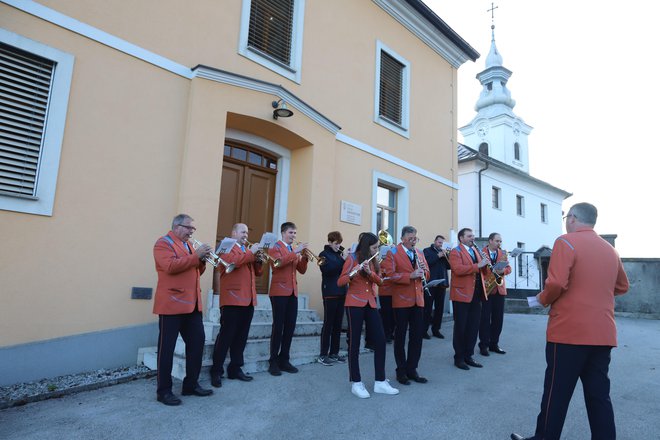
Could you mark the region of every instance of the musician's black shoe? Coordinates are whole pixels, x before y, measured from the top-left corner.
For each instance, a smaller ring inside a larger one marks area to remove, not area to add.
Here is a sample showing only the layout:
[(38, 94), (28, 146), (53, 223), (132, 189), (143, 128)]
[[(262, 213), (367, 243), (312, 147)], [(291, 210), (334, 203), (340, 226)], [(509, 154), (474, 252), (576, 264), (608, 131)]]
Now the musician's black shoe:
[(221, 375), (222, 374), (211, 372), (210, 375), (211, 381), (211, 385), (216, 388), (220, 388), (222, 386)]
[(433, 331), (433, 336), (435, 336), (437, 338), (443, 339), (445, 338), (443, 334), (438, 330), (434, 330), (436, 331)]
[(214, 390), (202, 388), (202, 387), (198, 385), (194, 388), (190, 389), (182, 389), (182, 395), (187, 396), (191, 395), (203, 397), (212, 395)]
[(483, 365), (477, 362), (472, 358), (471, 357), (466, 359), (465, 360), (465, 364), (467, 364), (469, 366), (477, 368), (482, 368), (483, 366)]
[(470, 369), (466, 363), (462, 361), (461, 362), (455, 361), (454, 363), (457, 368), (464, 370), (468, 370)]
[(280, 370), (285, 372), (292, 373), (298, 373), (299, 370), (287, 361), (285, 362), (281, 362), (279, 366)]
[(500, 354), (504, 354), (507, 352), (499, 347), (499, 346), (489, 347), (489, 351)]
[(161, 395), (157, 395), (157, 400), (165, 405), (170, 406), (177, 406), (179, 405), (183, 402), (171, 392), (168, 392)]
[(410, 385), (410, 382), (406, 374), (397, 374), (397, 380), (400, 384), (405, 385)]
[(408, 379), (418, 383), (427, 383), (428, 381), (425, 377), (419, 376), (418, 372), (413, 374), (407, 374)]
[(524, 437), (516, 433), (512, 433), (511, 436), (511, 440), (531, 440), (534, 438), (532, 437)]
[(480, 353), (482, 356), (486, 356), (486, 357), (490, 356), (488, 349), (485, 347), (480, 347)]
[(237, 380), (248, 382), (253, 380), (253, 377), (244, 373), (240, 368), (236, 373), (232, 374), (228, 374), (228, 378), (231, 379), (239, 379)]
[(281, 374), (282, 374), (280, 369), (276, 362), (271, 362), (269, 366), (268, 371), (271, 375), (276, 376), (281, 376)]
[(430, 340), (431, 338), (431, 337), (428, 332), (425, 332), (423, 335), (423, 339)]

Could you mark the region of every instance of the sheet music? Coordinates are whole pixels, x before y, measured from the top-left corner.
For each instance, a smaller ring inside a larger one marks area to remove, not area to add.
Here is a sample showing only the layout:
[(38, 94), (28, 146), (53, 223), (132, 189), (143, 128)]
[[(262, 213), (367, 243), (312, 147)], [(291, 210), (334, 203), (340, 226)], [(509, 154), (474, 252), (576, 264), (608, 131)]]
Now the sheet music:
[(260, 249), (267, 248), (271, 248), (277, 243), (278, 239), (276, 234), (272, 232), (265, 232), (262, 236), (260, 241), (259, 243), (259, 247)]
[(218, 255), (230, 252), (232, 248), (237, 242), (237, 240), (233, 238), (225, 237), (219, 244), (215, 252)]
[(428, 282), (426, 286), (429, 287), (434, 287), (440, 284), (444, 285), (446, 281), (447, 280), (443, 278), (441, 279), (436, 279)]
[(513, 250), (509, 252), (509, 256), (514, 258), (518, 256), (524, 252), (524, 250), (520, 248), (514, 248)]
[(531, 296), (527, 297), (529, 307), (532, 308), (541, 308), (544, 306), (537, 300), (536, 296)]
[(499, 261), (501, 262), (497, 262), (493, 267), (494, 270), (502, 270), (506, 268), (509, 264), (508, 261)]

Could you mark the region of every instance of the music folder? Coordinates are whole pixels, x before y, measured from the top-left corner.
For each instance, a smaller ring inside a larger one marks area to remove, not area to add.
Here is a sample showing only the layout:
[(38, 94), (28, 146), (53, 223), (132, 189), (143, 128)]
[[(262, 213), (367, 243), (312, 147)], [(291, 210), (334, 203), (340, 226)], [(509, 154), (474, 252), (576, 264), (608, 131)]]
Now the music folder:
[(493, 267), (493, 270), (503, 270), (509, 265), (508, 261), (499, 261), (501, 262), (497, 262)]
[(446, 279), (442, 278), (444, 279), (437, 279), (427, 282), (426, 287), (434, 287), (440, 284), (444, 284), (446, 280)]
[(226, 237), (218, 244), (215, 253), (218, 255), (230, 252), (233, 246), (236, 244), (237, 240), (232, 238)]

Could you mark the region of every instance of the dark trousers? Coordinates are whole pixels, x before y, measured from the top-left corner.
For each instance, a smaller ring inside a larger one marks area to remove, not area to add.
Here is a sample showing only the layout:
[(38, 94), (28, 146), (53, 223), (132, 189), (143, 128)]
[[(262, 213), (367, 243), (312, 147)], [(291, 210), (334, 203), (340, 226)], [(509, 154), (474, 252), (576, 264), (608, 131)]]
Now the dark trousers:
[(559, 440), (570, 401), (578, 379), (581, 379), (592, 438), (596, 440), (612, 440), (616, 438), (616, 433), (612, 403), (610, 399), (610, 381), (608, 375), (611, 347), (607, 346), (572, 345), (547, 342), (546, 347), (546, 355), (547, 367), (545, 372), (544, 389), (541, 405), (541, 410), (538, 416), (535, 439), (551, 440)]
[[(395, 359), (397, 367), (397, 375), (416, 375), (417, 369), (422, 349), (423, 327), (423, 307), (414, 306), (405, 308), (395, 308), (394, 311), (396, 325), (395, 329), (394, 350)], [(406, 335), (409, 331), (409, 335), (407, 357), (405, 347)]]
[(503, 327), (504, 310), (505, 296), (497, 294), (493, 294), (488, 296), (488, 300), (482, 302), (482, 307), (479, 332), (479, 347), (487, 349), (498, 347), (500, 335)]
[(223, 306), (221, 309), (221, 325), (220, 330), (215, 342), (213, 356), (213, 365), (211, 368), (211, 374), (223, 374), (224, 370), (223, 366), (228, 352), (230, 353), (230, 361), (227, 370), (229, 375), (236, 375), (244, 364), (244, 358), (243, 356), (254, 312), (254, 306), (249, 306)]
[(349, 341), (348, 358), (349, 374), (351, 382), (361, 382), (361, 377), (359, 363), (360, 340), (363, 323), (366, 325), (366, 337), (370, 342), (374, 351), (374, 359), (375, 381), (381, 381), (385, 380), (385, 351), (386, 343), (381, 319), (377, 310), (367, 305), (363, 307), (346, 307), (348, 326)]
[(295, 329), (298, 307), (298, 299), (293, 293), (289, 296), (274, 296), (270, 297), (273, 318), (270, 349), (270, 362), (288, 362), (290, 358), (290, 350), (292, 339)]
[(171, 375), (173, 362), (173, 356), (178, 336), (180, 333), (185, 344), (186, 366), (186, 376), (183, 381), (182, 389), (191, 390), (198, 386), (198, 380), (200, 372), (205, 338), (204, 328), (202, 322), (202, 313), (196, 310), (188, 314), (166, 315), (159, 315), (159, 331), (157, 361), (157, 395), (163, 395), (172, 391), (172, 379)]
[(475, 291), (472, 301), (468, 303), (453, 301), (453, 309), (454, 321), (453, 338), (454, 358), (455, 362), (461, 362), (473, 356), (478, 334), (480, 321), (481, 305), (481, 288), (479, 291)]
[(392, 306), (392, 296), (379, 296), (380, 310), (379, 310), (383, 326), (385, 337), (387, 341), (391, 341), (394, 337), (394, 329), (395, 327), (394, 314)]
[(320, 356), (326, 356), (329, 354), (337, 355), (339, 351), (341, 329), (343, 320), (345, 296), (329, 297), (323, 299), (324, 311), (324, 318), (320, 341)]
[(424, 330), (427, 332), (430, 326), (433, 332), (439, 331), (441, 327), (444, 310), (444, 304), (446, 291), (446, 287), (433, 287), (428, 289), (432, 295), (424, 295), (424, 307), (425, 311)]

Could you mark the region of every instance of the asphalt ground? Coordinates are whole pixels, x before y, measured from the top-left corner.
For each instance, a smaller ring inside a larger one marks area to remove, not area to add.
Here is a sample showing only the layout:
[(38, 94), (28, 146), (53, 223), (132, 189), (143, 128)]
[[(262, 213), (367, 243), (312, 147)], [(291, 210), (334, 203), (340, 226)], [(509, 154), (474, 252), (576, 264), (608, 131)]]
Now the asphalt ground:
[[(251, 383), (223, 379), (223, 386), (210, 397), (182, 397), (183, 405), (176, 407), (166, 407), (155, 400), (156, 378), (141, 379), (118, 385), (7, 409), (0, 411), (0, 439), (324, 439), (340, 438), (363, 439), (443, 439), (507, 440), (513, 431), (529, 436), (533, 432), (540, 403), (545, 365), (545, 316), (506, 314), (501, 345), (508, 353), (504, 355), (474, 356), (485, 368), (462, 371), (452, 365), (451, 322), (444, 323), (442, 331), (448, 339), (425, 340), (419, 372), (430, 380), (427, 384), (399, 385), (394, 379), (394, 362), (391, 344), (387, 347), (386, 372), (393, 385), (402, 391), (398, 396), (374, 395), (368, 399), (359, 399), (351, 394), (346, 363), (327, 366), (312, 364), (301, 366), (299, 373), (273, 377), (266, 373), (257, 373)], [(610, 370), (611, 390), (619, 439), (660, 439), (660, 321), (618, 317), (619, 347), (613, 350)], [(581, 388), (579, 383), (569, 409), (562, 438), (579, 440), (591, 438)], [(362, 354), (361, 359), (362, 377), (368, 389), (373, 389), (373, 354)], [(210, 387), (208, 377), (202, 377), (202, 386)], [(175, 392), (180, 393), (180, 382), (175, 380)]]

